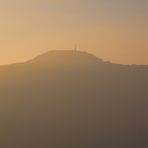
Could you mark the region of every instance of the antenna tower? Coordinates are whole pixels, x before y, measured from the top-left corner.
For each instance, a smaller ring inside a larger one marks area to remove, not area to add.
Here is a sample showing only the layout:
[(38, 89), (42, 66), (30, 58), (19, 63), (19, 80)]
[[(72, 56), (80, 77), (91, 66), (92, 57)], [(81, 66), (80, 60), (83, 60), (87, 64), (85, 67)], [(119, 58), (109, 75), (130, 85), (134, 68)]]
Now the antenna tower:
[(77, 51), (78, 47), (77, 49), (77, 44), (75, 44), (74, 49), (74, 51)]

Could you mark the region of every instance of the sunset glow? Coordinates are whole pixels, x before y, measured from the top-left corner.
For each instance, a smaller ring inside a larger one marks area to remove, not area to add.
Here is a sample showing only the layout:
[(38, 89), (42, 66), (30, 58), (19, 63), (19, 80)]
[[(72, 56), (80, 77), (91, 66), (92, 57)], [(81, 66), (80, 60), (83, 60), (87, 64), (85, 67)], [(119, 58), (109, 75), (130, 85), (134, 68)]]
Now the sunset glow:
[(133, 64), (133, 63), (140, 64), (148, 64), (147, 54), (148, 56), (148, 1), (144, 0), (74, 0), (76, 1), (68, 0), (0, 0), (0, 21), (1, 19), (0, 28), (0, 64), (5, 64), (25, 61), (48, 50), (61, 49), (71, 50), (75, 44), (78, 44), (78, 48), (95, 54), (99, 57), (116, 63)]

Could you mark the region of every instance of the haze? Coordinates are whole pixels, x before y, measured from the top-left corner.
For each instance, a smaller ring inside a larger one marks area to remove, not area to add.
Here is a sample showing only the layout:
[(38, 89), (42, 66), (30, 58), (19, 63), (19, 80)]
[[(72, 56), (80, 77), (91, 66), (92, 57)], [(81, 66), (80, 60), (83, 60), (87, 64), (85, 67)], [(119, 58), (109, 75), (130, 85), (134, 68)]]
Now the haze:
[(0, 0), (0, 17), (1, 21), (0, 26), (0, 64), (5, 64), (25, 61), (48, 50), (59, 49), (73, 49), (74, 44), (78, 44), (79, 49), (87, 51), (97, 55), (99, 57), (116, 63), (131, 64), (135, 63), (138, 64), (148, 64), (148, 57), (147, 59), (148, 51), (148, 0)]

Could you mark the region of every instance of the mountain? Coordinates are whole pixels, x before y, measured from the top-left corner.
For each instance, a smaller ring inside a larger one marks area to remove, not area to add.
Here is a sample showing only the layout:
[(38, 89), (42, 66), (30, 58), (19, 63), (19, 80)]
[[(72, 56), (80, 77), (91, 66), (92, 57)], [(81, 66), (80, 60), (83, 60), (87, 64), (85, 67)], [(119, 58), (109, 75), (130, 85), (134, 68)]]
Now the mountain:
[(148, 116), (147, 118), (148, 110), (148, 66), (128, 65), (123, 65), (106, 62), (86, 52), (74, 51), (51, 51), (24, 63), (14, 64), (4, 66), (0, 66), (0, 115), (1, 119), (0, 126), (0, 147), (5, 148), (78, 148), (140, 148), (148, 148)]

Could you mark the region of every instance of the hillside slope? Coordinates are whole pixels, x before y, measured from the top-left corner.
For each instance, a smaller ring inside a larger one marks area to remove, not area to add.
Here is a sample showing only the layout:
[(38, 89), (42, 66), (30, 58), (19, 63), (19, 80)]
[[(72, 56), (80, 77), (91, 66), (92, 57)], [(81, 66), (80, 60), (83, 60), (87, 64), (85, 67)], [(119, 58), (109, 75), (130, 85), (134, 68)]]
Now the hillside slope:
[(148, 107), (148, 66), (133, 66), (113, 64), (104, 61), (92, 55), (85, 52), (73, 51), (51, 51), (43, 55), (37, 57), (25, 63), (8, 65), (0, 67), (0, 114), (1, 118), (0, 127), (0, 146), (4, 148), (50, 148), (96, 148), (100, 147), (111, 148), (144, 148), (148, 147), (147, 137), (148, 135), (148, 120), (147, 116), (148, 112), (147, 105)]

